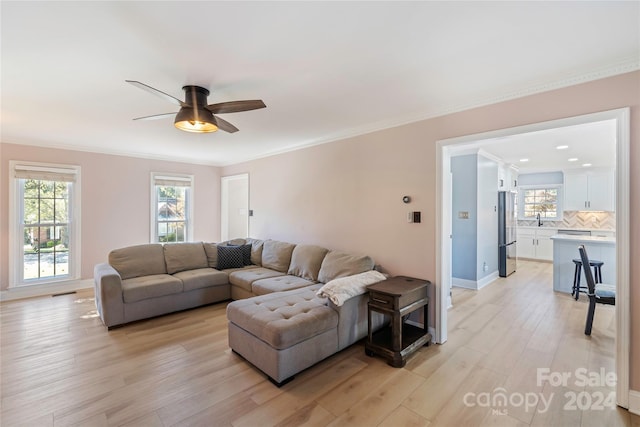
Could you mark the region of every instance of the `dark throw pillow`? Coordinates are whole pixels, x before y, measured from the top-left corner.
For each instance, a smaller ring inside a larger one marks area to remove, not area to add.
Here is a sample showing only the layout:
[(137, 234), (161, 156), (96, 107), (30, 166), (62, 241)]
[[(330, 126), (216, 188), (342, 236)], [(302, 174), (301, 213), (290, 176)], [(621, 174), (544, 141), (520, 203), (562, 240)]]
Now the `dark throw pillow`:
[(250, 244), (238, 245), (230, 245), (229, 243), (228, 247), (236, 247), (242, 249), (243, 263), (244, 266), (253, 265), (251, 258), (252, 245)]
[(218, 246), (218, 269), (221, 270), (233, 268), (244, 268), (244, 260), (243, 251), (240, 246)]
[(252, 265), (251, 257), (252, 245), (250, 244), (246, 244), (240, 246), (243, 256), (243, 262), (245, 266)]

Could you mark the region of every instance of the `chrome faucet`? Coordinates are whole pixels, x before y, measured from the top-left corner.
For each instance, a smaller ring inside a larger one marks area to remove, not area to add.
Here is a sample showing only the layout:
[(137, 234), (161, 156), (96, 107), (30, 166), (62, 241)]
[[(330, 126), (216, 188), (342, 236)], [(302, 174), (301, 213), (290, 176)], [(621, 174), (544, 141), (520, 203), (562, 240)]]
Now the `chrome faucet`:
[(538, 227), (541, 227), (543, 224), (541, 220), (541, 217), (539, 212), (536, 216), (538, 223)]

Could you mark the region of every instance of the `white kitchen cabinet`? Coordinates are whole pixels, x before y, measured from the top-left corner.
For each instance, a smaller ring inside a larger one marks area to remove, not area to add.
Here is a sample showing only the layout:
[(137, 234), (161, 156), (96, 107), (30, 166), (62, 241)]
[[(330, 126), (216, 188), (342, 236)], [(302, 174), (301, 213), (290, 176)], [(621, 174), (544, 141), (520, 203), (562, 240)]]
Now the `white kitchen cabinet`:
[(498, 191), (507, 191), (507, 185), (508, 181), (506, 179), (506, 172), (504, 164), (499, 164), (498, 171)]
[(553, 259), (553, 241), (551, 240), (551, 236), (556, 235), (558, 230), (552, 229), (537, 229), (536, 232), (536, 258), (538, 259), (552, 261)]
[(504, 164), (500, 163), (498, 170), (498, 191), (509, 191), (516, 190), (517, 184), (518, 174), (518, 170), (514, 165)]
[(614, 197), (615, 189), (613, 172), (605, 172), (577, 173), (564, 173), (564, 210), (571, 211), (615, 211)]
[(518, 229), (517, 234), (517, 239), (516, 243), (517, 255), (518, 258), (522, 258), (535, 259), (535, 230), (524, 230)]
[(545, 228), (543, 229), (528, 229), (518, 229), (517, 236), (517, 254), (518, 258), (524, 258), (538, 260), (553, 261), (553, 242), (550, 237), (557, 234), (557, 230)]
[(517, 190), (518, 174), (518, 168), (512, 165), (509, 168), (509, 176), (510, 190)]

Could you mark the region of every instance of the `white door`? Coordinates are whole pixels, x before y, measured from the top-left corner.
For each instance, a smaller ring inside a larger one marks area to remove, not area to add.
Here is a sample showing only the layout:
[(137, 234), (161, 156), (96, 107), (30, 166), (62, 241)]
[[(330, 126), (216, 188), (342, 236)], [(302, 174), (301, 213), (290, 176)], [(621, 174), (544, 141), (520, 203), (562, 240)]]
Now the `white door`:
[(244, 238), (249, 237), (249, 178), (248, 174), (241, 174), (221, 178), (221, 237), (222, 241), (238, 238)]

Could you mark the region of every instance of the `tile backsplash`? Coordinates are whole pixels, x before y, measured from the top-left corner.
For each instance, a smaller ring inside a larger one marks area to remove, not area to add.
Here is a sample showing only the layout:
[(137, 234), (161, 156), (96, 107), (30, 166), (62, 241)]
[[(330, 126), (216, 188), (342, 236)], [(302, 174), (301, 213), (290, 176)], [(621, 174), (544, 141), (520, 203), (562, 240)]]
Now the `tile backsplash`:
[[(557, 228), (579, 228), (594, 229), (615, 230), (616, 226), (615, 217), (615, 213), (611, 212), (596, 212), (574, 211), (564, 211), (564, 216), (562, 221), (548, 221), (542, 220), (543, 224), (542, 227)], [(518, 225), (523, 226), (537, 226), (537, 220), (518, 220)]]

